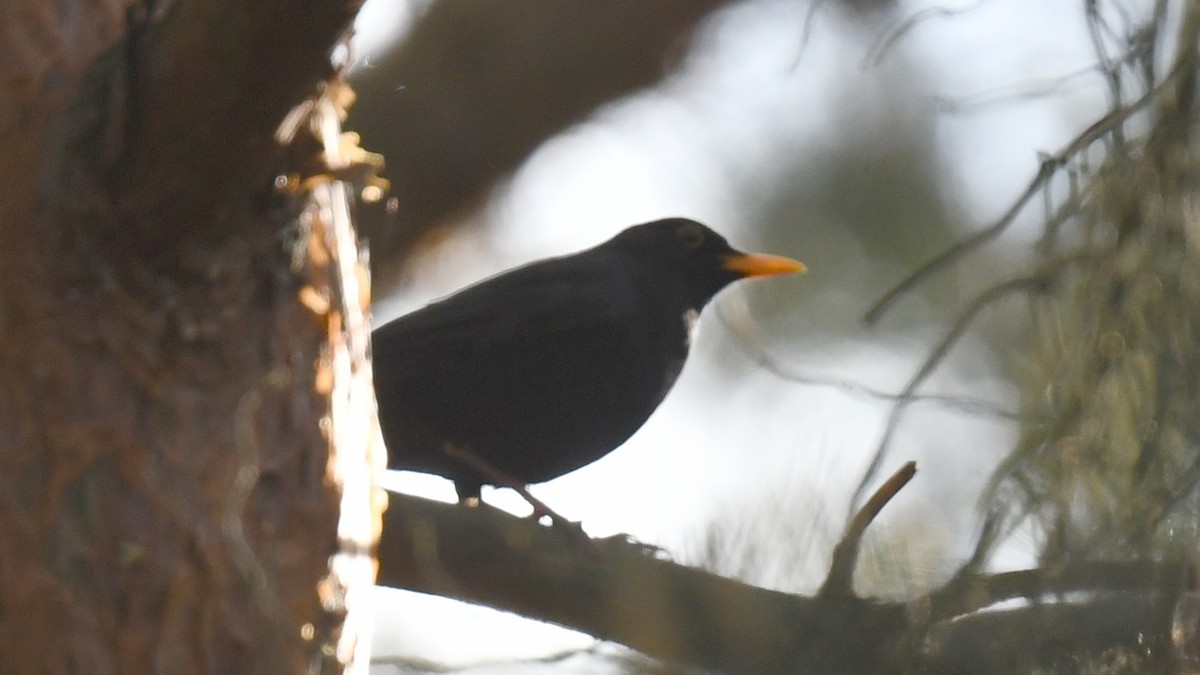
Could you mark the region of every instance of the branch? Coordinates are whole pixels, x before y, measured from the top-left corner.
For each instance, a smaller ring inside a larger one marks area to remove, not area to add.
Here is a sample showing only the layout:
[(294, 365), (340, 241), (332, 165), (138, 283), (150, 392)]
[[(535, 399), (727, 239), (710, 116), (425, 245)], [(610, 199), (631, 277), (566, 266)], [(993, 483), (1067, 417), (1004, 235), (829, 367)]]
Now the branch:
[(1057, 153), (1043, 157), (1038, 171), (1022, 193), (1004, 214), (990, 225), (956, 243), (917, 269), (890, 290), (869, 309), (863, 320), (869, 325), (873, 325), (888, 311), (897, 299), (928, 278), (950, 266), (965, 254), (974, 250), (1000, 235), (1012, 223), (1034, 196), (1040, 192), (1057, 171), (1098, 140), (1120, 128), (1122, 124), (1134, 114), (1160, 99), (1169, 90), (1169, 85), (1182, 70), (1178, 64), (1164, 81), (1134, 102), (1110, 111), (1074, 138)]
[(460, 447), (451, 443), (447, 443), (444, 448), (444, 453), (454, 459), (464, 464), (486, 478), (494, 485), (511, 489), (524, 499), (534, 509), (530, 517), (534, 521), (539, 520), (544, 516), (549, 518), (554, 525), (564, 528), (572, 528), (573, 524), (531, 493), (525, 484), (490, 464), (481, 457), (465, 448)]
[(732, 343), (744, 356), (766, 372), (784, 381), (808, 386), (833, 388), (846, 394), (891, 402), (900, 401), (931, 404), (965, 414), (1015, 421), (1020, 421), (1024, 419), (1019, 412), (987, 400), (966, 395), (933, 393), (929, 394), (912, 394), (905, 398), (900, 394), (881, 390), (859, 381), (831, 376), (821, 376), (806, 373), (802, 370), (788, 365), (765, 347), (761, 340), (739, 327), (740, 321), (732, 318), (726, 304), (717, 300), (715, 310), (718, 320), (727, 329)]
[(1044, 271), (1010, 280), (992, 287), (979, 294), (958, 317), (952, 327), (947, 331), (903, 389), (889, 412), (883, 435), (852, 497), (851, 504), (857, 503), (882, 465), (907, 405), (912, 401), (917, 389), (937, 367), (983, 310), (995, 302), (1011, 293), (1038, 289), (1046, 283)]
[(893, 27), (874, 42), (868, 51), (863, 63), (864, 67), (878, 66), (897, 43), (920, 24), (928, 22), (934, 18), (943, 18), (952, 17), (974, 11), (983, 5), (988, 0), (977, 0), (976, 2), (957, 8), (933, 7), (921, 9)]
[(1192, 565), (1141, 560), (1137, 561), (1087, 561), (1065, 565), (1055, 569), (1035, 569), (1006, 572), (991, 575), (975, 574), (957, 578), (928, 596), (932, 620), (938, 621), (962, 616), (1008, 600), (1023, 598), (1037, 599), (1077, 592), (1125, 593), (1143, 591), (1169, 595), (1194, 585), (1196, 570)]
[(641, 554), (643, 547), (608, 541), (600, 554), (580, 548), (558, 529), (544, 527), (485, 506), (475, 508), (444, 504), (393, 493), (380, 544), (379, 583), (483, 604), (576, 629), (670, 661), (735, 673), (817, 672), (896, 672), (907, 625), (903, 604), (877, 604), (853, 598), (807, 598), (759, 588)]
[(887, 480), (860, 509), (848, 525), (845, 533), (834, 549), (830, 571), (819, 592), (821, 596), (833, 595), (852, 596), (853, 573), (858, 559), (862, 539), (867, 529), (881, 511), (916, 474), (916, 462), (909, 461)]
[[(952, 581), (944, 588), (906, 603), (874, 602), (834, 593), (804, 597), (759, 588), (642, 554), (643, 548), (608, 540), (601, 548), (583, 549), (563, 532), (483, 506), (476, 508), (444, 504), (393, 493), (380, 544), (378, 583), (483, 604), (574, 629), (636, 649), (651, 656), (719, 672), (744, 673), (1028, 672), (1029, 666), (1048, 667), (1067, 659), (1084, 664), (1123, 649), (1156, 649), (1152, 659), (1172, 659), (1169, 616), (1179, 589), (1191, 582), (1191, 572), (1183, 566), (1156, 562), (1099, 562), (1048, 570), (1025, 570)], [(882, 488), (847, 531), (860, 532), (912, 474), (907, 465)], [(986, 605), (1027, 596), (1036, 602), (1004, 611), (975, 612)], [(1045, 596), (1090, 593), (1080, 602), (1063, 602)]]
[(1169, 604), (1155, 595), (1111, 595), (1080, 603), (1058, 603), (979, 613), (935, 625), (923, 644), (924, 673), (956, 673), (1116, 672), (1127, 673), (1155, 673), (1178, 672), (1170, 636)]

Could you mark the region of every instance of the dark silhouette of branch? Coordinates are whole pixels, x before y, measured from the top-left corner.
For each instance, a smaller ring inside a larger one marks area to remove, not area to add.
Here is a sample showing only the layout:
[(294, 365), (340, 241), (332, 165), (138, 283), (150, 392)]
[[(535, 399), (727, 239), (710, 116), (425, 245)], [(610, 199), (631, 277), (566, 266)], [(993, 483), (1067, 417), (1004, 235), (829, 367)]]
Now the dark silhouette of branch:
[(1144, 673), (1176, 673), (1175, 651), (1169, 635), (1171, 601), (1151, 593), (1101, 596), (1078, 603), (1033, 604), (1017, 608), (976, 613), (933, 626), (921, 647), (928, 664), (925, 673), (972, 675), (983, 673), (1099, 672)]
[[(762, 589), (643, 554), (644, 548), (609, 540), (596, 549), (582, 549), (560, 531), (483, 506), (449, 505), (393, 493), (380, 544), (379, 583), (491, 606), (575, 629), (667, 661), (728, 673), (882, 673), (905, 672), (942, 673), (1023, 672), (1064, 662), (1085, 663), (1122, 649), (1154, 651), (1145, 657), (1151, 665), (1171, 662), (1170, 618), (1178, 592), (1192, 579), (1184, 566), (1150, 561), (1082, 564), (1053, 571), (1027, 570), (953, 580), (946, 587), (906, 602), (875, 602), (838, 591), (806, 597)], [(907, 466), (885, 485), (848, 531), (859, 532), (912, 473)], [(975, 611), (999, 602), (1027, 596), (1035, 601), (1006, 611)]]
[(735, 673), (811, 672), (816, 673), (895, 672), (903, 649), (892, 641), (904, 638), (904, 605), (869, 602), (850, 597), (821, 599), (805, 598), (758, 588), (643, 554), (642, 546), (606, 541), (600, 556), (579, 547), (558, 530), (504, 514), (492, 508), (442, 504), (394, 493), (381, 540), (379, 583), (488, 605), (580, 630), (666, 660)]
[(607, 658), (601, 648), (605, 644), (598, 641), (587, 647), (567, 649), (536, 658), (494, 660), (474, 662), (458, 666), (449, 666), (417, 657), (378, 657), (371, 660), (372, 666), (381, 665), (388, 665), (398, 668), (402, 672), (441, 673), (471, 672), (491, 666), (511, 669), (516, 666), (542, 667), (563, 664), (573, 659), (586, 657)]

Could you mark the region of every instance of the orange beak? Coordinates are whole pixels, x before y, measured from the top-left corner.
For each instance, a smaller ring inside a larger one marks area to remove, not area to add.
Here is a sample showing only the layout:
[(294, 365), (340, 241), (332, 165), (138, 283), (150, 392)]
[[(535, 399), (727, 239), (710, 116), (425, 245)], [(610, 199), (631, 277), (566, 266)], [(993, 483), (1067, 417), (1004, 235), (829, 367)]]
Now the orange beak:
[(737, 273), (743, 278), (797, 273), (801, 274), (806, 272), (807, 268), (804, 264), (792, 259), (781, 256), (766, 254), (732, 254), (724, 258), (723, 267), (728, 270)]

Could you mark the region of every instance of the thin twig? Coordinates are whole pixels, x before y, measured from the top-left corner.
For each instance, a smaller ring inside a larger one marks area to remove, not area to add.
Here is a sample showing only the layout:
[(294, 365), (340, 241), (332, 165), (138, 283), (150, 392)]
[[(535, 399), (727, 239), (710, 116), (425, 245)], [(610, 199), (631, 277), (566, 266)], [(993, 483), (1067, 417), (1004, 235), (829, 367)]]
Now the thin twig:
[(965, 578), (976, 575), (984, 566), (994, 544), (1006, 530), (1002, 512), (992, 508), (982, 523), (979, 536), (971, 555), (955, 575), (955, 579)]
[[(1103, 32), (1107, 31), (1111, 33), (1111, 29), (1100, 14), (1097, 2), (1084, 2), (1089, 36), (1092, 42), (1094, 51), (1098, 60), (1098, 66), (1104, 77), (1108, 89), (1111, 109), (1119, 109), (1122, 105), (1121, 64), (1111, 58), (1105, 45)], [(1114, 126), (1112, 133), (1112, 141), (1109, 145), (1110, 151), (1116, 151), (1126, 147), (1123, 131), (1120, 124)]]
[[(995, 105), (1017, 101), (1028, 101), (1064, 93), (1066, 83), (1097, 73), (1106, 76), (1108, 72), (1103, 65), (1096, 63), (1038, 82), (1026, 81), (976, 92), (972, 94), (951, 97), (947, 96), (933, 96), (938, 112), (948, 114), (964, 114)], [(1111, 60), (1110, 67), (1126, 67), (1132, 70), (1144, 60), (1145, 49), (1138, 44)]]
[(936, 622), (971, 613), (1004, 601), (1023, 598), (1034, 600), (1076, 592), (1114, 592), (1148, 590), (1158, 587), (1183, 586), (1195, 573), (1194, 567), (1189, 565), (1142, 560), (1126, 561), (1087, 561), (1066, 565), (1050, 570), (1044, 568), (1021, 570), (963, 578), (934, 591), (927, 597), (931, 608), (930, 621)]
[(1158, 52), (1160, 29), (1165, 23), (1169, 0), (1156, 0), (1151, 20), (1147, 23), (1145, 28), (1139, 36), (1139, 42), (1143, 47), (1142, 63), (1144, 83), (1146, 87), (1151, 87), (1155, 81)]
[(903, 413), (918, 387), (941, 363), (950, 350), (983, 309), (1009, 293), (1041, 287), (1046, 281), (1041, 273), (1010, 280), (988, 289), (975, 298), (959, 316), (955, 323), (934, 348), (918, 370), (905, 386), (889, 414), (884, 433), (874, 455), (853, 495), (852, 505), (859, 501), (881, 466)]
[(1087, 172), (1086, 167), (1067, 166), (1068, 196), (1055, 210), (1049, 204), (1045, 205), (1048, 210), (1043, 227), (1044, 231), (1034, 249), (1045, 256), (1051, 255), (1058, 241), (1062, 226), (1070, 219), (1078, 215), (1086, 199), (1092, 196), (1096, 188), (1096, 184), (1089, 180), (1083, 187), (1079, 186), (1079, 171)]
[(868, 325), (874, 325), (898, 298), (926, 279), (943, 270), (965, 253), (972, 251), (993, 239), (1004, 231), (1050, 178), (1073, 158), (1151, 102), (1179, 70), (1178, 66), (1164, 82), (1131, 104), (1109, 112), (1083, 131), (1058, 152), (1044, 157), (1036, 174), (1019, 197), (1000, 218), (987, 227), (961, 240), (918, 268), (884, 295), (865, 315), (864, 320)]
[(1038, 289), (1051, 283), (1055, 276), (1068, 266), (1091, 259), (1094, 255), (1090, 251), (1083, 250), (1048, 261), (1032, 273), (988, 288), (973, 299), (964, 309), (899, 395), (893, 408), (889, 415), (883, 436), (854, 494), (852, 505), (859, 501), (881, 466), (904, 411), (913, 398), (916, 390), (941, 363), (951, 349), (983, 310), (999, 299), (1013, 292)]
[(538, 667), (559, 665), (572, 659), (584, 657), (609, 658), (602, 653), (602, 648), (609, 647), (612, 643), (597, 642), (584, 648), (570, 648), (540, 656), (522, 659), (501, 658), (477, 661), (459, 665), (449, 665), (412, 656), (378, 656), (371, 659), (371, 666), (391, 666), (401, 672), (447, 673), (457, 673), (495, 669), (500, 670), (511, 670), (517, 666)]
[(735, 346), (756, 365), (777, 378), (797, 384), (838, 389), (848, 394), (892, 402), (903, 400), (912, 403), (928, 403), (966, 414), (1015, 421), (1025, 420), (1019, 413), (988, 400), (964, 395), (944, 394), (914, 394), (906, 398), (901, 394), (884, 391), (855, 380), (831, 377), (823, 377), (805, 374), (790, 367), (760, 344), (754, 343), (751, 338), (735, 327), (723, 304), (719, 300), (716, 304), (716, 315), (731, 335)]
[(1004, 215), (990, 226), (960, 241), (919, 268), (885, 294), (874, 306), (869, 309), (864, 318), (868, 325), (875, 324), (899, 296), (906, 293), (919, 283), (952, 264), (963, 254), (973, 250), (997, 236), (1012, 223), (1031, 198), (1039, 192), (1042, 186), (1059, 168), (1058, 155), (1044, 158), (1036, 175), (1022, 194)]
[(825, 597), (852, 597), (853, 574), (860, 552), (862, 539), (867, 529), (883, 509), (915, 475), (917, 470), (915, 461), (909, 461), (881, 485), (850, 521), (843, 536), (834, 549), (829, 573), (818, 594)]
[(988, 0), (977, 0), (977, 2), (957, 8), (933, 7), (920, 10), (898, 24), (890, 31), (884, 34), (868, 51), (863, 64), (864, 68), (878, 66), (897, 42), (918, 25), (934, 18), (943, 18), (952, 17), (972, 11), (982, 6)]
[(1060, 95), (1066, 91), (1065, 85), (1073, 81), (1079, 80), (1100, 70), (1098, 65), (1091, 65), (1039, 82), (1026, 81), (955, 96), (936, 96), (932, 98), (939, 113), (952, 114), (963, 114), (972, 113), (992, 106), (1011, 103), (1015, 101), (1030, 101), (1051, 96)]
[(804, 52), (811, 41), (811, 37), (817, 12), (827, 0), (813, 0), (810, 4), (803, 23), (802, 30), (796, 54), (790, 66), (790, 70), (794, 71), (799, 67)]
[(941, 600), (944, 595), (948, 597), (954, 593), (951, 589), (966, 589), (973, 580), (983, 577), (982, 571), (995, 544), (1001, 537), (1009, 534), (1024, 517), (1016, 518), (1006, 517), (1007, 511), (994, 505), (988, 511), (984, 519), (974, 548), (971, 555), (959, 568), (948, 582), (925, 597), (925, 602), (929, 608), (924, 617), (925, 622), (929, 623), (953, 616), (953, 612), (946, 609), (949, 605)]

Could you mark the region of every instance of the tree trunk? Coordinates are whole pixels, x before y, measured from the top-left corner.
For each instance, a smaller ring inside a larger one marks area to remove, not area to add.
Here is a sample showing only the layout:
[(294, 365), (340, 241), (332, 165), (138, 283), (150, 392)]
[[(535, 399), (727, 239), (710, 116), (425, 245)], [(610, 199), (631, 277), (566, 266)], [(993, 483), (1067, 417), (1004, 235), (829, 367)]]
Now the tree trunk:
[[(326, 53), (353, 15), (343, 2), (288, 3), (9, 1), (0, 10), (0, 343), (0, 655), (0, 673), (272, 672), (339, 671), (335, 648), (343, 618), (342, 588), (330, 580), (329, 559), (338, 549), (339, 506), (344, 487), (328, 475), (335, 438), (319, 424), (334, 408), (338, 387), (322, 377), (342, 331), (340, 274), (318, 229), (297, 227), (298, 206), (276, 195), (271, 184), (285, 157), (272, 135), (280, 119), (329, 72)], [(335, 299), (332, 310), (317, 311), (299, 301), (302, 287)]]

